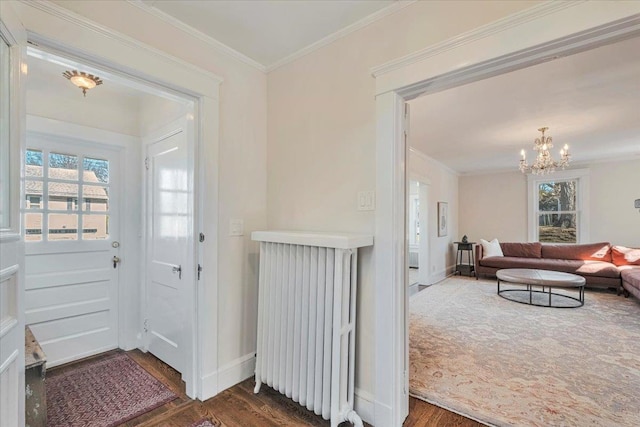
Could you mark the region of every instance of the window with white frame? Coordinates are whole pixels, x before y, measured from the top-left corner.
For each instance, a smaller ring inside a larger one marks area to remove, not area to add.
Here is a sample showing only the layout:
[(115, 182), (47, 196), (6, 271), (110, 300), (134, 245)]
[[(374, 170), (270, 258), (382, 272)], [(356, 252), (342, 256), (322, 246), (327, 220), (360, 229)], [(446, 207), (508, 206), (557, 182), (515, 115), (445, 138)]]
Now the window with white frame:
[(529, 175), (529, 240), (545, 243), (554, 243), (565, 244), (588, 242), (588, 209), (588, 184), (589, 172), (586, 168), (578, 170), (560, 171), (547, 176)]

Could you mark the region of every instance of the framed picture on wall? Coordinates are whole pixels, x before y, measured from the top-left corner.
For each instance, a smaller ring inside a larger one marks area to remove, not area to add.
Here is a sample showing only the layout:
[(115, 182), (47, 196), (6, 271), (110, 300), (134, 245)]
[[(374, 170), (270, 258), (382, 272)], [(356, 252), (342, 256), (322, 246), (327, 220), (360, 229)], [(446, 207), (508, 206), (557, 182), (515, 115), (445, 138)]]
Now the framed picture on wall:
[(448, 235), (448, 202), (438, 202), (438, 236), (440, 237)]

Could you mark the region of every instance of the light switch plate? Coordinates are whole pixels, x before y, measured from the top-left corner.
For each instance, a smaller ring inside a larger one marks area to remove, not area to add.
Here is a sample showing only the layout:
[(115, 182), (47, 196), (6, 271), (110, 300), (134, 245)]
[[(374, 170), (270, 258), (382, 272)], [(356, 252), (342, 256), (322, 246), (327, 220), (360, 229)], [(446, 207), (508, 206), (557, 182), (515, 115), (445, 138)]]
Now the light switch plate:
[(364, 191), (358, 192), (357, 205), (358, 211), (370, 211), (375, 210), (375, 191)]
[(229, 236), (242, 236), (244, 235), (243, 224), (243, 220), (241, 219), (231, 219), (230, 221), (229, 232)]

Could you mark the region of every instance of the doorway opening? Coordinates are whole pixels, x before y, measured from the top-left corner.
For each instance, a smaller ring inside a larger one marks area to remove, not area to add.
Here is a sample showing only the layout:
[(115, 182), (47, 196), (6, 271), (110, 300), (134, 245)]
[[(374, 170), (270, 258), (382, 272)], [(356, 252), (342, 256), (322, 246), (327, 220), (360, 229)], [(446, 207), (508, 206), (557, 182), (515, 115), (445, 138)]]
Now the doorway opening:
[[(638, 16), (628, 11), (618, 9), (605, 15), (588, 4), (575, 4), (564, 10), (549, 11), (544, 5), (532, 12), (537, 28), (551, 28), (555, 23), (566, 22), (567, 14), (581, 14), (589, 20), (572, 20), (577, 24), (560, 32), (546, 31), (532, 33), (529, 27), (511, 22), (496, 24), (497, 30), (490, 35), (464, 35), (465, 44), (458, 38), (438, 46), (423, 56), (413, 55), (373, 70), (377, 79), (377, 198), (383, 202), (376, 216), (376, 283), (392, 283), (389, 290), (381, 285), (376, 291), (376, 371), (376, 390), (385, 390), (377, 394), (381, 416), (387, 425), (401, 425), (408, 413), (408, 294), (404, 277), (406, 273), (406, 193), (407, 172), (406, 168), (408, 116), (407, 101), (422, 95), (431, 94), (547, 61), (551, 52), (558, 58), (587, 50), (637, 35)], [(463, 68), (459, 62), (459, 57), (469, 58)], [(507, 40), (515, 42), (506, 48)], [(532, 36), (523, 38), (522, 33)]]
[[(52, 367), (115, 349), (148, 351), (181, 372), (189, 397), (198, 397), (196, 265), (201, 264), (195, 247), (197, 163), (196, 99), (191, 96), (44, 46), (27, 48), (28, 75), (26, 85), (26, 149), (24, 155), (24, 192), (21, 196), (25, 246), (25, 320), (47, 355), (48, 365)], [(62, 76), (64, 72), (74, 70), (98, 76), (104, 83), (87, 91), (86, 96)], [(165, 151), (162, 163), (151, 155), (169, 134), (180, 142)], [(154, 285), (167, 269), (175, 291), (170, 295), (163, 294)], [(164, 257), (161, 263), (148, 262), (169, 246), (176, 259)], [(173, 350), (170, 354), (157, 347), (154, 338), (160, 337), (171, 343)]]
[[(429, 241), (431, 234), (429, 224), (429, 180), (425, 178), (420, 178), (416, 176), (411, 176), (407, 185), (408, 191), (407, 208), (408, 252), (408, 261), (409, 269), (407, 282), (409, 297), (410, 297), (423, 290), (431, 284), (429, 273), (430, 266), (429, 257)], [(409, 168), (411, 168), (412, 162), (410, 157), (409, 162)]]

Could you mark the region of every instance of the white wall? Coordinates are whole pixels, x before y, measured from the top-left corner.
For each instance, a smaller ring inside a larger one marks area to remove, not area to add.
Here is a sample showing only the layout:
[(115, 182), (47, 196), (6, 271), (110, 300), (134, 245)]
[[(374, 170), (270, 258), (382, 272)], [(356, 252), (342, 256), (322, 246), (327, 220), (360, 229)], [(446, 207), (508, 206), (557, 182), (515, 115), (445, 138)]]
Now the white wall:
[[(428, 271), (428, 284), (435, 283), (453, 272), (455, 265), (455, 246), (453, 242), (460, 240), (462, 236), (459, 236), (459, 216), (458, 193), (459, 181), (458, 174), (440, 163), (416, 150), (411, 149), (409, 155), (409, 174), (413, 177), (419, 177), (428, 182), (428, 216), (427, 233), (429, 245), (428, 256), (429, 260), (427, 266), (420, 265), (420, 269), (426, 268)], [(447, 236), (438, 237), (438, 202), (447, 202), (449, 210), (449, 227)]]
[[(217, 309), (206, 313), (210, 321), (219, 319), (218, 337), (220, 345), (215, 349), (210, 338), (203, 341), (203, 354), (218, 355), (218, 366), (229, 367), (226, 378), (230, 381), (244, 379), (251, 374), (250, 364), (235, 370), (255, 352), (255, 338), (257, 298), (257, 268), (258, 246), (249, 240), (251, 230), (266, 229), (266, 103), (267, 87), (264, 73), (215, 49), (210, 45), (160, 20), (128, 2), (120, 1), (61, 1), (55, 3), (108, 29), (216, 74), (224, 79), (220, 91), (220, 141), (218, 153), (218, 223), (205, 222), (205, 233), (211, 237), (218, 228), (218, 270), (219, 294), (217, 300), (208, 292), (208, 303)], [(70, 24), (25, 3), (17, 3), (16, 8), (22, 22), (31, 31), (54, 38), (68, 30)], [(203, 277), (205, 285), (214, 272), (207, 268), (212, 260), (212, 239), (204, 241), (204, 266)], [(230, 218), (243, 218), (245, 233), (243, 237), (228, 237), (229, 222)], [(211, 358), (204, 358), (203, 373), (208, 378), (215, 378), (221, 375)], [(205, 187), (205, 220), (211, 217), (211, 201), (217, 188)], [(84, 46), (87, 54), (110, 57), (112, 52), (101, 52), (101, 46)], [(211, 165), (215, 153), (206, 146), (202, 164)], [(205, 323), (202, 327), (205, 334), (215, 333)], [(205, 117), (204, 120), (217, 121), (217, 117)], [(78, 46), (82, 46), (83, 40), (77, 39)]]
[[(269, 73), (268, 80), (268, 202), (268, 224), (271, 229), (296, 229), (374, 232), (375, 211), (357, 211), (356, 197), (358, 191), (375, 189), (375, 81), (371, 76), (371, 68), (534, 5), (528, 1), (462, 2), (429, 1), (414, 3), (400, 11), (355, 32), (299, 59)], [(360, 266), (356, 385), (361, 395), (374, 393), (374, 291), (372, 249), (362, 250)]]
[(460, 232), (467, 235), (469, 240), (477, 242), (481, 239), (490, 240), (496, 237), (499, 241), (512, 242), (522, 242), (527, 241), (527, 199), (527, 177), (516, 169), (515, 162), (514, 171), (508, 172), (467, 175), (460, 175), (459, 180)]
[[(497, 238), (501, 241), (511, 241), (520, 242), (527, 241), (527, 183), (526, 176), (517, 171), (492, 174), (466, 175), (460, 177), (460, 223), (461, 231), (467, 234), (470, 240)], [(640, 247), (640, 212), (634, 208), (634, 200), (640, 198), (640, 158), (624, 161), (606, 162), (578, 166), (590, 170), (590, 204), (587, 208), (589, 216), (591, 242), (607, 241), (613, 244), (635, 247)]]

